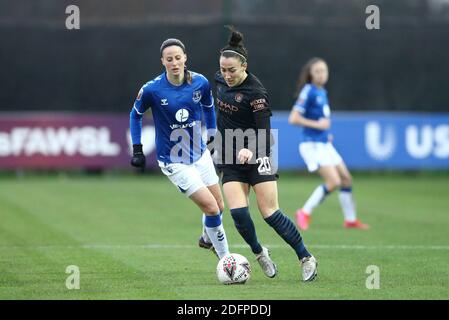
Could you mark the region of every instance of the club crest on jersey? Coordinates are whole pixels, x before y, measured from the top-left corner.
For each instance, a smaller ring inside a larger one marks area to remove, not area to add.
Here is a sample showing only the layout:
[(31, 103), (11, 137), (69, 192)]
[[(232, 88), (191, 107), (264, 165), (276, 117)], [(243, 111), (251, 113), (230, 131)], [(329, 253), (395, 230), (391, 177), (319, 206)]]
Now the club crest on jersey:
[(197, 90), (193, 92), (193, 96), (192, 100), (193, 98), (194, 103), (198, 103), (200, 101), (202, 97), (201, 92), (200, 90)]
[(323, 98), (321, 96), (317, 96), (316, 100), (317, 104), (322, 104), (323, 102)]
[(168, 105), (168, 99), (161, 99), (161, 106), (165, 106)]
[(242, 102), (243, 98), (243, 94), (241, 93), (237, 93), (235, 96), (235, 101), (239, 103)]

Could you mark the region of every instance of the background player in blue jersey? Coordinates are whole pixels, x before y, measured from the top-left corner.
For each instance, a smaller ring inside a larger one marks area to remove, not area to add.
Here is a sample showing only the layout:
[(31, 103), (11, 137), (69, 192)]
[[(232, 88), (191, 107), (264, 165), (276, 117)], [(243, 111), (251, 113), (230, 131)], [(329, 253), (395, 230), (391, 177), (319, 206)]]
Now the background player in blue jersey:
[(306, 164), (309, 171), (313, 172), (318, 171), (325, 183), (317, 187), (301, 209), (296, 212), (297, 225), (303, 230), (308, 229), (313, 209), (323, 201), (330, 192), (340, 187), (339, 199), (344, 215), (344, 227), (366, 229), (370, 227), (357, 219), (355, 206), (352, 194), (352, 177), (341, 157), (332, 144), (332, 136), (329, 131), (331, 125), (330, 116), (330, 109), (326, 91), (324, 87), (328, 79), (328, 68), (326, 62), (319, 58), (314, 58), (305, 64), (299, 76), (298, 87), (299, 96), (290, 114), (289, 119), (290, 124), (302, 126), (302, 141), (299, 146), (300, 153)]
[(203, 211), (203, 235), (200, 239), (200, 245), (213, 249), (220, 258), (229, 253), (226, 235), (221, 220), (221, 216), (224, 206), (220, 188), (211, 155), (202, 138), (201, 118), (203, 114), (209, 135), (213, 135), (216, 129), (216, 123), (213, 99), (209, 83), (203, 75), (187, 70), (185, 66), (187, 59), (184, 43), (176, 39), (168, 39), (162, 43), (160, 50), (162, 63), (165, 68), (165, 72), (143, 86), (139, 92), (130, 114), (130, 128), (133, 145), (133, 156), (130, 164), (137, 167), (145, 167), (145, 159), (141, 145), (142, 115), (151, 107), (156, 131), (156, 147), (158, 163), (162, 171), (179, 190), (191, 199)]
[[(271, 164), (271, 125), (270, 121), (271, 113), (269, 103), (268, 92), (256, 76), (247, 70), (248, 53), (243, 45), (243, 34), (231, 28), (232, 33), (228, 43), (220, 52), (220, 70), (216, 74), (215, 80), (217, 85), (217, 128), (222, 138), (221, 142), (215, 141), (215, 159), (217, 163), (217, 168), (221, 171), (224, 194), (228, 203), (235, 226), (242, 237), (250, 247), (266, 276), (272, 278), (276, 276), (277, 268), (271, 259), (267, 248), (262, 246), (257, 237), (255, 227), (249, 212), (249, 195), (251, 187), (255, 193), (259, 210), (265, 222), (277, 232), (285, 242), (289, 244), (295, 252), (302, 268), (302, 281), (313, 281), (317, 274), (317, 262), (314, 256), (309, 253), (298, 230), (295, 225), (281, 210), (278, 202), (277, 175)], [(258, 132), (245, 140), (243, 132)]]

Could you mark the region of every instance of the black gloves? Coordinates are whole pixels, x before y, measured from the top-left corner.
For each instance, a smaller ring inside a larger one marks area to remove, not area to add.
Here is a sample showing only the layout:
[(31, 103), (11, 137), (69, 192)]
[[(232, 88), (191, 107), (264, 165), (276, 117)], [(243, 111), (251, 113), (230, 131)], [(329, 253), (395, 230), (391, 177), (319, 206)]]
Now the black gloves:
[(146, 163), (146, 159), (142, 149), (142, 144), (134, 144), (133, 147), (133, 156), (131, 160), (131, 165), (135, 167), (144, 168), (145, 168)]

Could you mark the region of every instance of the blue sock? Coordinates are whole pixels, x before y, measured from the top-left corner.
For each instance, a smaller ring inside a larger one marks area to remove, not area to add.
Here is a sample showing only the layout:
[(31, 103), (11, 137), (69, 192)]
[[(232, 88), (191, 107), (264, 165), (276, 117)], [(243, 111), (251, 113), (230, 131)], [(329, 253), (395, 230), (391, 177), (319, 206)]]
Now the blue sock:
[(301, 236), (299, 232), (293, 222), (279, 210), (278, 210), (268, 218), (265, 218), (265, 220), (295, 251), (299, 259), (306, 257), (311, 256), (305, 247)]
[(220, 225), (221, 225), (221, 217), (219, 213), (216, 215), (212, 216), (206, 215), (205, 217), (205, 221), (204, 223), (206, 227), (216, 227)]
[(262, 248), (257, 238), (255, 229), (253, 221), (252, 221), (248, 207), (232, 209), (231, 208), (230, 212), (237, 230), (243, 238), (251, 248), (251, 249), (254, 254), (258, 254), (262, 252)]

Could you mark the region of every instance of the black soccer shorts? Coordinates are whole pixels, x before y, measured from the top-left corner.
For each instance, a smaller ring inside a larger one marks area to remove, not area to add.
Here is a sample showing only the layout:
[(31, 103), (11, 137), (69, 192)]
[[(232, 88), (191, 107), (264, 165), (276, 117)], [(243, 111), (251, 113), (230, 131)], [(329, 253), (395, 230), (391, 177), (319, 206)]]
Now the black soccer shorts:
[(260, 164), (222, 164), (216, 166), (220, 174), (222, 184), (233, 181), (247, 183), (252, 186), (262, 182), (270, 181), (274, 181), (278, 180), (278, 174), (272, 174), (265, 172), (260, 172)]

